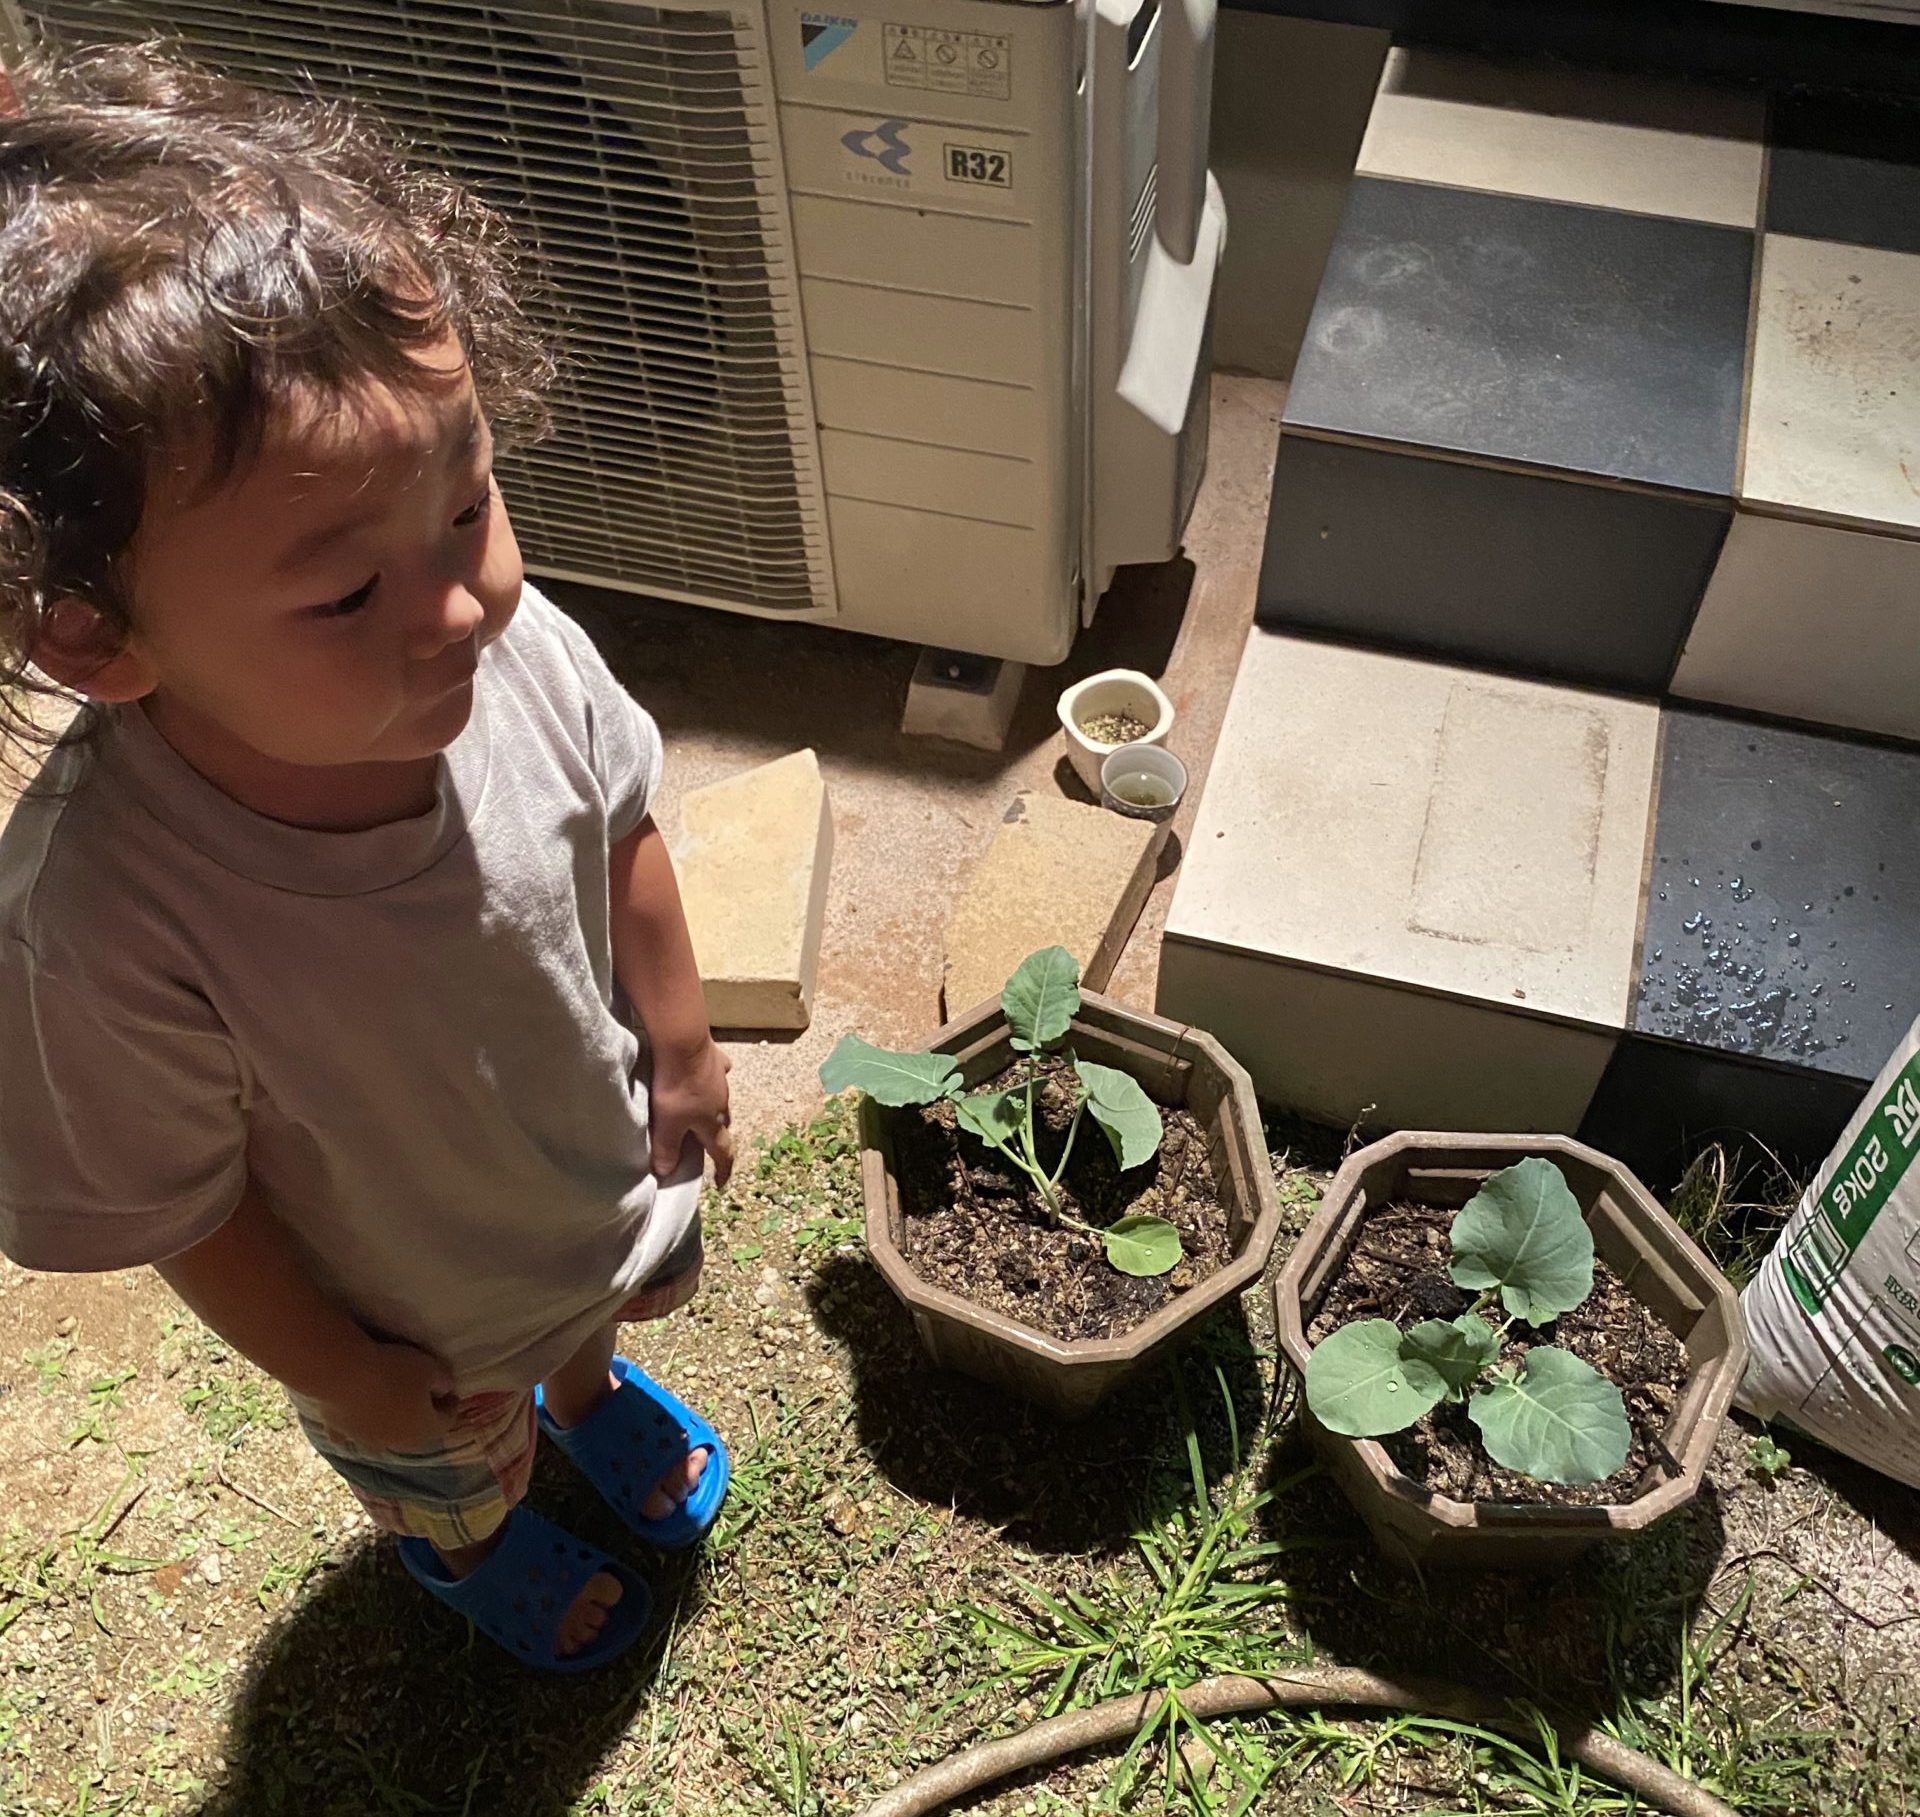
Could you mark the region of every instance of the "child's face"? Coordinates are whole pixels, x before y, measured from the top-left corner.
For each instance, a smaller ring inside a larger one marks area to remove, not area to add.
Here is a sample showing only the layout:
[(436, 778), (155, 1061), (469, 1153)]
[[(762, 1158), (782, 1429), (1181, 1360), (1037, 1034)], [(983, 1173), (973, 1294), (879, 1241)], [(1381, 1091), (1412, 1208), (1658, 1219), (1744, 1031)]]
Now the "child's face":
[(426, 360), (446, 381), (413, 396), (380, 389), (324, 415), (306, 411), (271, 430), (259, 455), (216, 493), (195, 497), (198, 464), (190, 458), (157, 474), (131, 553), (132, 633), (129, 646), (157, 703), (279, 764), (322, 766), (418, 760), (442, 750), (468, 722), (479, 651), (503, 631), (516, 609), (524, 576), (519, 551), (491, 475), (492, 443), (458, 346), (450, 340)]

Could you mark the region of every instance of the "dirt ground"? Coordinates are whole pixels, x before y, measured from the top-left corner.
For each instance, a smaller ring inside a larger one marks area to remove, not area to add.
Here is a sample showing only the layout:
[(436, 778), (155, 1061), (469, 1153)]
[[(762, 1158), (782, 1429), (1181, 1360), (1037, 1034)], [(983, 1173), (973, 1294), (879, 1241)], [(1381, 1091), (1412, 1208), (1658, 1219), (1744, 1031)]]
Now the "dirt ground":
[[(707, 1553), (656, 1573), (664, 1616), (640, 1656), (584, 1680), (525, 1675), (416, 1590), (286, 1420), (277, 1391), (184, 1316), (149, 1274), (71, 1280), (0, 1268), (0, 1811), (11, 1817), (443, 1814), (447, 1817), (850, 1812), (914, 1765), (1041, 1709), (1047, 1677), (1015, 1672), (979, 1611), (1016, 1624), (1041, 1617), (1036, 1592), (1134, 1616), (1159, 1596), (1129, 1536), (1161, 1527), (1192, 1499), (1181, 1458), (1189, 1424), (1218, 1497), (1284, 1484), (1262, 1518), (1275, 1547), (1270, 1643), (1298, 1656), (1437, 1672), (1616, 1719), (1645, 1746), (1720, 1787), (1739, 1810), (1795, 1816), (1920, 1809), (1920, 1755), (1910, 1729), (1920, 1647), (1920, 1527), (1910, 1493), (1804, 1446), (1771, 1485), (1749, 1467), (1750, 1431), (1729, 1426), (1706, 1495), (1679, 1520), (1556, 1581), (1419, 1582), (1386, 1570), (1286, 1428), (1255, 1445), (1271, 1377), (1262, 1293), (1219, 1321), (1179, 1364), (1071, 1429), (923, 1365), (910, 1328), (855, 1241), (859, 1182), (847, 1120), (842, 1114), (784, 1133), (710, 1216), (711, 1276), (691, 1310), (633, 1338), (636, 1355), (710, 1410), (735, 1452), (735, 1489)], [(1511, 1763), (1458, 1734), (1298, 1717), (1237, 1732), (1234, 1746), (1286, 1760), (1265, 1810), (1620, 1810), (1604, 1786), (1527, 1793)], [(1000, 1815), (1093, 1810), (1114, 1765), (1082, 1761), (978, 1804)], [(623, 1544), (613, 1520), (555, 1454), (536, 1476), (535, 1502), (602, 1544)], [(1338, 1142), (1293, 1132), (1275, 1167), (1291, 1223), (1305, 1222)], [(1245, 1454), (1235, 1470), (1230, 1403)]]

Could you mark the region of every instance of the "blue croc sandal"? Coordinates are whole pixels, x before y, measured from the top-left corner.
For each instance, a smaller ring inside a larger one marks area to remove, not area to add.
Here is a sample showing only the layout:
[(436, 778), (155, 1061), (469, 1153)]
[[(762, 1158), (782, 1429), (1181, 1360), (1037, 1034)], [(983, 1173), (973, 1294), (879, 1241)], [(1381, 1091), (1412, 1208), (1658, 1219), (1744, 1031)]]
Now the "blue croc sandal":
[[(477, 1629), (530, 1667), (551, 1672), (576, 1672), (604, 1665), (625, 1651), (645, 1631), (653, 1602), (647, 1586), (630, 1570), (522, 1505), (509, 1514), (501, 1542), (473, 1572), (455, 1579), (423, 1538), (403, 1538), (398, 1544), (407, 1571), (433, 1595), (466, 1616)], [(601, 1570), (616, 1576), (623, 1592), (598, 1636), (580, 1651), (563, 1657), (554, 1650), (560, 1619), (582, 1587)]]
[[(616, 1355), (610, 1366), (620, 1386), (576, 1426), (560, 1427), (548, 1414), (536, 1389), (541, 1428), (569, 1457), (621, 1517), (642, 1538), (663, 1549), (681, 1549), (695, 1544), (709, 1529), (725, 1497), (730, 1477), (729, 1454), (710, 1424), (626, 1358)], [(710, 1454), (694, 1491), (670, 1515), (651, 1520), (642, 1511), (644, 1501), (670, 1466), (701, 1447)]]

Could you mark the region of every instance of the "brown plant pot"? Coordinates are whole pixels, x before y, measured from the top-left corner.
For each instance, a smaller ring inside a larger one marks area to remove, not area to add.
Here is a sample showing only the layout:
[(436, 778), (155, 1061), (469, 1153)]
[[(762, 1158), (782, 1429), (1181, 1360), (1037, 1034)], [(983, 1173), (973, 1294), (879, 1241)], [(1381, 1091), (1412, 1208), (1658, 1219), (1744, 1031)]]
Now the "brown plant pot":
[[(1085, 1415), (1110, 1391), (1176, 1345), (1209, 1313), (1258, 1279), (1271, 1253), (1280, 1214), (1252, 1083), (1246, 1073), (1213, 1038), (1085, 992), (1066, 1039), (1082, 1058), (1129, 1072), (1157, 1102), (1191, 1111), (1209, 1130), (1211, 1158), (1228, 1218), (1233, 1260), (1122, 1335), (1100, 1340), (1061, 1340), (928, 1283), (915, 1273), (904, 1252), (904, 1232), (892, 1143), (892, 1120), (900, 1114), (864, 1099), (860, 1116), (867, 1243), (873, 1261), (911, 1315), (922, 1344), (935, 1363), (1017, 1392), (1067, 1419)], [(976, 1086), (1000, 1073), (1015, 1058), (1005, 1017), (996, 1001), (948, 1023), (927, 1046), (953, 1056), (967, 1086)]]
[(1664, 1435), (1668, 1462), (1649, 1470), (1630, 1502), (1589, 1507), (1458, 1501), (1426, 1491), (1399, 1471), (1380, 1442), (1330, 1433), (1302, 1403), (1302, 1418), (1318, 1452), (1388, 1558), (1419, 1567), (1557, 1569), (1607, 1538), (1641, 1531), (1693, 1499), (1746, 1362), (1747, 1344), (1734, 1289), (1625, 1166), (1566, 1137), (1402, 1132), (1358, 1151), (1341, 1168), (1274, 1286), (1276, 1330), (1289, 1365), (1303, 1375), (1310, 1347), (1305, 1331), (1370, 1209), (1399, 1201), (1457, 1210), (1490, 1174), (1533, 1154), (1551, 1158), (1562, 1169), (1593, 1233), (1597, 1253), (1686, 1348), (1691, 1367)]

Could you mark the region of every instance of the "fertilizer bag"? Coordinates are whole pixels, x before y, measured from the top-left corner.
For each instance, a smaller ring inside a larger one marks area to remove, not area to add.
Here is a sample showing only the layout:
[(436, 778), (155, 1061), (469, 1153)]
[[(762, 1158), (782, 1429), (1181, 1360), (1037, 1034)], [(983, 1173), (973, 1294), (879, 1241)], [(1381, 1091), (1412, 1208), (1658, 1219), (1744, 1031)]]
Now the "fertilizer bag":
[(1916, 1022), (1887, 1064), (1741, 1299), (1752, 1357), (1737, 1404), (1762, 1419), (1780, 1418), (1836, 1449), (1905, 1484), (1920, 1488), (1920, 1164), (1920, 1022)]

